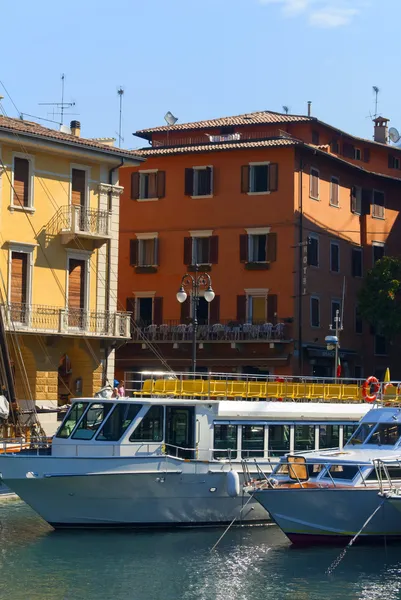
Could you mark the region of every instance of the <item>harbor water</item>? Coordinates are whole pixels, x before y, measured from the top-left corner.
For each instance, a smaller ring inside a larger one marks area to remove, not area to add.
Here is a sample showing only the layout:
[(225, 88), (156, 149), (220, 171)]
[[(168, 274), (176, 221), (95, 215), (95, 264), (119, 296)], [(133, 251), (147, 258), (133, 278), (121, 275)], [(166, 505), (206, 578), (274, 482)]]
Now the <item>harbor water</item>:
[(21, 501), (3, 499), (0, 503), (0, 599), (15, 600), (121, 600), (270, 600), (291, 599), (295, 600), (380, 599), (393, 600), (401, 598), (401, 545), (367, 547), (353, 546), (331, 576), (324, 573), (340, 552), (342, 548), (321, 548), (297, 549), (291, 546), (276, 526), (230, 529), (214, 551), (210, 551), (223, 531), (219, 529), (161, 531), (54, 531)]

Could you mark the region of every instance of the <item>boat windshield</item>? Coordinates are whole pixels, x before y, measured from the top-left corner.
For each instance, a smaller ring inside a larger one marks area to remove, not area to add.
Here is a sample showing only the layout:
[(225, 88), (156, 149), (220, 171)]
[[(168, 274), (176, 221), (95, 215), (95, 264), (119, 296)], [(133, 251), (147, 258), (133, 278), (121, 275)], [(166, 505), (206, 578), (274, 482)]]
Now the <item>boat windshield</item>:
[(58, 432), (57, 431), (56, 437), (61, 438), (68, 438), (71, 434), (77, 423), (80, 419), (88, 406), (89, 402), (75, 402), (67, 414)]
[(109, 403), (93, 403), (82, 418), (71, 439), (88, 440), (92, 439), (95, 434), (99, 429), (110, 411), (113, 407), (113, 404)]
[(352, 480), (358, 472), (358, 466), (348, 464), (350, 465), (342, 464), (344, 465), (333, 465), (324, 473), (323, 478), (326, 479), (335, 479), (348, 480)]
[(377, 423), (362, 423), (357, 429), (350, 439), (347, 444), (354, 445), (359, 444), (363, 444), (366, 440), (372, 431), (372, 429)]
[(369, 444), (394, 446), (400, 438), (401, 434), (401, 425), (393, 422), (394, 423), (380, 423), (370, 436), (367, 442)]

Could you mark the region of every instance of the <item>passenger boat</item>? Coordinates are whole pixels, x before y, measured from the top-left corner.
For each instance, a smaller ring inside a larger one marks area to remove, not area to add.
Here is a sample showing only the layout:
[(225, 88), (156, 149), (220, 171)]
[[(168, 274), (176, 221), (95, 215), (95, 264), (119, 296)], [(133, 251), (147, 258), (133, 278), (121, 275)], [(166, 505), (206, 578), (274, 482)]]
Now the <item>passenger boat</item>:
[(54, 527), (146, 527), (224, 525), (236, 518), (243, 524), (265, 523), (270, 517), (258, 502), (241, 491), (243, 459), (248, 461), (248, 471), (253, 476), (257, 475), (256, 458), (265, 471), (270, 471), (284, 453), (343, 445), (370, 407), (363, 401), (358, 383), (345, 381), (333, 383), (310, 379), (253, 377), (241, 380), (238, 375), (199, 375), (192, 379), (186, 374), (177, 374), (174, 378), (169, 374), (147, 375), (130, 398), (87, 398), (75, 400), (47, 449), (0, 455), (0, 469), (4, 482), (49, 523)]
[(330, 543), (351, 538), (360, 532), (360, 538), (366, 541), (384, 537), (401, 539), (401, 445), (401, 409), (397, 407), (384, 407), (374, 406), (363, 418), (358, 428), (343, 449), (321, 450), (289, 454), (281, 459), (273, 473), (258, 481), (248, 481), (247, 490), (270, 514), (272, 518), (292, 542), (305, 544)]

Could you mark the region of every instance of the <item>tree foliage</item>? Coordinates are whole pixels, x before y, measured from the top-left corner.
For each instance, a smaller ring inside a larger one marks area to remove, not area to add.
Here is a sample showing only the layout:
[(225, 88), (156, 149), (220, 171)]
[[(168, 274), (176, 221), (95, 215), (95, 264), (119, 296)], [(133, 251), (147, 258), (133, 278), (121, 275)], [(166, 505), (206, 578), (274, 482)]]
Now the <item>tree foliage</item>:
[(368, 323), (374, 327), (377, 332), (389, 338), (393, 338), (397, 334), (401, 333), (401, 260), (394, 257), (382, 257), (367, 274), (358, 297), (360, 314)]

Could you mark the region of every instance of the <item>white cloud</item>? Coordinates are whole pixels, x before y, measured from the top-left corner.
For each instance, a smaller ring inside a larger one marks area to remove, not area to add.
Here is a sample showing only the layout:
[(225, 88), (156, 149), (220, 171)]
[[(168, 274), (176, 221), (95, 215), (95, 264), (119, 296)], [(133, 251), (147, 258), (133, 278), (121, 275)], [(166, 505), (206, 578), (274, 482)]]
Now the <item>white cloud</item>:
[(281, 5), (284, 17), (292, 17), (304, 14), (307, 18), (310, 25), (322, 28), (334, 28), (348, 25), (352, 20), (355, 17), (359, 14), (361, 6), (361, 0), (258, 0), (263, 5), (274, 4)]

